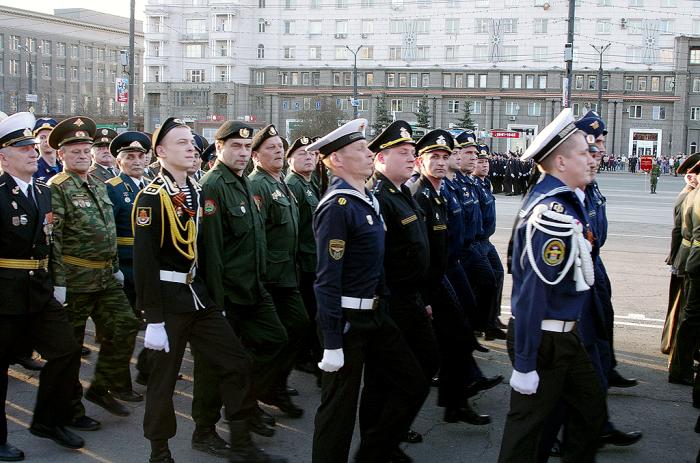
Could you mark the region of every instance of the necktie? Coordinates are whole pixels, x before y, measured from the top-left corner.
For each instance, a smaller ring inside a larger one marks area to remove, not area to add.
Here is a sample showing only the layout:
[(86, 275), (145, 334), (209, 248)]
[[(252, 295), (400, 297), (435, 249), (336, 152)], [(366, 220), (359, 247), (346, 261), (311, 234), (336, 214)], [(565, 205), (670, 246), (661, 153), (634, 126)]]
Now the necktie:
[(36, 201), (34, 197), (33, 191), (33, 187), (31, 184), (28, 186), (27, 193), (27, 197), (32, 204), (33, 205), (36, 207), (37, 207)]
[(110, 173), (113, 177), (116, 177), (117, 176), (114, 168), (111, 167), (108, 169)]

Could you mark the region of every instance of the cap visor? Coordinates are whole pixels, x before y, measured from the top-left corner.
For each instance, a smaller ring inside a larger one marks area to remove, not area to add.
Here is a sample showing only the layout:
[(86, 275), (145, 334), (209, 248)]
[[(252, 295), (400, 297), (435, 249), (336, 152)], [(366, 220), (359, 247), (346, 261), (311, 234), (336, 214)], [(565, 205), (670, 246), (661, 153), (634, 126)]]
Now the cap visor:
[(19, 147), (38, 144), (40, 143), (37, 139), (33, 138), (22, 140), (21, 140), (14, 143), (10, 146)]

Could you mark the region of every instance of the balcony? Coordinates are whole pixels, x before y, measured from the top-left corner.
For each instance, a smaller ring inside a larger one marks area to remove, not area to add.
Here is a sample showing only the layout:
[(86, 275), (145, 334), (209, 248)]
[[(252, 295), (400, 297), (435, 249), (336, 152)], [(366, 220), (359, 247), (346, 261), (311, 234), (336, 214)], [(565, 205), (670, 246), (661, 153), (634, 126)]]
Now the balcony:
[(192, 33), (185, 33), (180, 35), (180, 42), (208, 42), (209, 38), (209, 32), (194, 32)]

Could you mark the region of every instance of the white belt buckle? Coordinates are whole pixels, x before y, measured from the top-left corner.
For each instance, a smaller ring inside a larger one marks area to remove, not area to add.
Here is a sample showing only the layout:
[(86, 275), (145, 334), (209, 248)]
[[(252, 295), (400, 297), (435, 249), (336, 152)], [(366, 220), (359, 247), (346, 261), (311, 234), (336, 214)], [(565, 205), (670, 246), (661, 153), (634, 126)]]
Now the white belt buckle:
[(541, 324), (541, 329), (545, 331), (555, 332), (559, 332), (563, 333), (572, 331), (575, 326), (575, 321), (549, 320), (543, 320)]
[(375, 298), (360, 298), (344, 296), (341, 296), (341, 306), (342, 308), (358, 310), (373, 310)]

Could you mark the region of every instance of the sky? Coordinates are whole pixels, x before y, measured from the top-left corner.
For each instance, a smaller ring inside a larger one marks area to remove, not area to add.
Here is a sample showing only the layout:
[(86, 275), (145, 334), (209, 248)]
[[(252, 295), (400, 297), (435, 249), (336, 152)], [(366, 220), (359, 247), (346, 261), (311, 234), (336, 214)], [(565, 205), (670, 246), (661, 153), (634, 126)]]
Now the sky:
[[(129, 16), (130, 4), (130, 0), (115, 0), (107, 2), (99, 2), (99, 6), (97, 9), (95, 0), (33, 0), (28, 8), (26, 0), (0, 0), (0, 5), (52, 14), (54, 9), (71, 8), (78, 8), (95, 9), (102, 12), (127, 17)], [(146, 0), (136, 0), (136, 18), (140, 20), (144, 19), (143, 11)]]

